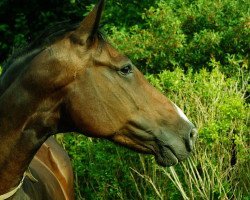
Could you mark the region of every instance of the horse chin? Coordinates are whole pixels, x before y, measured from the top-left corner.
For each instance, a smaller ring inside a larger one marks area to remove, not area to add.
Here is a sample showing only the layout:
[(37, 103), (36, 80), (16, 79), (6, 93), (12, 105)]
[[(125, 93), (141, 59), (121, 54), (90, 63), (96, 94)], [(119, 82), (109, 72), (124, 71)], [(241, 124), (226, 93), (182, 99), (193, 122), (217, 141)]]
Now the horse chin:
[(155, 158), (157, 163), (162, 166), (165, 167), (167, 167), (175, 165), (179, 162), (179, 160), (175, 154), (170, 148), (164, 146), (160, 148), (160, 151), (155, 154)]

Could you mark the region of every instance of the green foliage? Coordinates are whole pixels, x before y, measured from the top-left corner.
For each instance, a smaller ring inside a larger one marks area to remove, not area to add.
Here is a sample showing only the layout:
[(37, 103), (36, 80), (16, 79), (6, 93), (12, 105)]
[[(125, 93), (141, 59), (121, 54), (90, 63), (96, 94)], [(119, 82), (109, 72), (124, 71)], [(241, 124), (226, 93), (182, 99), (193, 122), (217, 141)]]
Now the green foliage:
[[(203, 69), (198, 73), (194, 73), (190, 69), (185, 75), (179, 67), (174, 72), (164, 71), (156, 76), (149, 75), (149, 80), (158, 88), (165, 93), (179, 105), (196, 124), (199, 129), (199, 141), (196, 148), (195, 157), (190, 160), (193, 162), (184, 162), (184, 176), (190, 191), (186, 190), (186, 194), (193, 195), (197, 198), (206, 199), (218, 199), (222, 198), (229, 199), (234, 196), (240, 199), (250, 194), (249, 188), (250, 184), (249, 178), (250, 174), (249, 168), (250, 164), (249, 156), (250, 152), (249, 141), (250, 141), (249, 128), (250, 106), (246, 102), (244, 97), (248, 88), (250, 76), (239, 71), (232, 78), (228, 78), (220, 71), (221, 65), (217, 64), (211, 72)], [(200, 176), (199, 167), (205, 175), (199, 181), (196, 176)], [(236, 159), (236, 164), (233, 164), (233, 159)], [(197, 188), (196, 193), (194, 188)]]
[[(157, 73), (164, 69), (173, 69), (178, 66), (186, 70), (190, 67), (196, 70), (203, 68), (212, 69), (209, 64), (211, 59), (219, 60), (224, 66), (230, 65), (230, 61), (232, 57), (237, 57), (241, 59), (243, 63), (249, 63), (250, 41), (250, 14), (249, 9), (250, 3), (247, 1), (232, 1), (228, 0), (218, 1), (215, 0), (211, 1), (198, 0), (194, 2), (189, 0), (183, 1), (173, 0), (171, 1), (159, 1), (155, 7), (150, 7), (142, 16), (142, 21), (143, 25), (136, 25), (126, 29), (114, 28), (111, 29), (113, 34), (110, 38), (113, 43), (135, 61), (136, 65), (140, 67), (144, 70), (151, 73)], [(235, 70), (235, 68), (229, 69), (225, 67), (225, 71)]]

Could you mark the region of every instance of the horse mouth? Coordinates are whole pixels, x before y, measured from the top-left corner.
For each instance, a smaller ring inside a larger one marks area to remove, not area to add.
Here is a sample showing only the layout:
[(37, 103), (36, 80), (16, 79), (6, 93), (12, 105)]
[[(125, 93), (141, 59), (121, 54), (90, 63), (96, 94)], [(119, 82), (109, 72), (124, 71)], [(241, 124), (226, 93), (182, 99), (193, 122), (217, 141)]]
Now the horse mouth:
[(162, 166), (165, 167), (167, 167), (175, 165), (179, 162), (179, 160), (175, 153), (170, 147), (166, 146), (159, 146), (159, 152), (155, 153), (155, 158), (157, 163)]
[(177, 164), (183, 160), (188, 157), (189, 153), (183, 148), (183, 144), (181, 142), (174, 145), (168, 144), (158, 139), (153, 139), (152, 141), (150, 137), (150, 139), (146, 141), (142, 141), (142, 140), (135, 137), (130, 137), (127, 135), (117, 133), (119, 134), (116, 134), (112, 137), (112, 141), (124, 146), (141, 153), (150, 154), (154, 155), (156, 160), (157, 164), (161, 166), (166, 167), (172, 166)]

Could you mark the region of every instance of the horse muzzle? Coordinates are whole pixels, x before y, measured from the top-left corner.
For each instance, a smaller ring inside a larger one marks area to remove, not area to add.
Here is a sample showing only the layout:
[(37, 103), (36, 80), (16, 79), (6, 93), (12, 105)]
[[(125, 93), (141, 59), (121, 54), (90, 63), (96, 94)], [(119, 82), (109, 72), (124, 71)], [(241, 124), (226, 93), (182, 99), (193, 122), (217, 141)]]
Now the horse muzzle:
[(171, 134), (165, 134), (168, 136), (162, 136), (156, 139), (155, 156), (156, 162), (160, 165), (165, 167), (168, 166), (172, 166), (186, 159), (190, 154), (193, 149), (198, 134), (197, 129), (193, 128), (184, 138), (180, 138), (172, 137)]

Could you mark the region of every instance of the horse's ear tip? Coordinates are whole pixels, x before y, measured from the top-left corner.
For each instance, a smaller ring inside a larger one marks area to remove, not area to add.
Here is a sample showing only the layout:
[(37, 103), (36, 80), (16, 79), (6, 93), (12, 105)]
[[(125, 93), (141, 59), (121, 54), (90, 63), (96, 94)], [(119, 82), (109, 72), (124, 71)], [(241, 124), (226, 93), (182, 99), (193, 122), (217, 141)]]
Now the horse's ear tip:
[(92, 38), (98, 31), (99, 25), (102, 15), (104, 8), (105, 0), (99, 0), (98, 2), (93, 9), (83, 20), (80, 24), (78, 28), (76, 29), (75, 33), (79, 38), (83, 38), (84, 42), (85, 41), (89, 38)]

